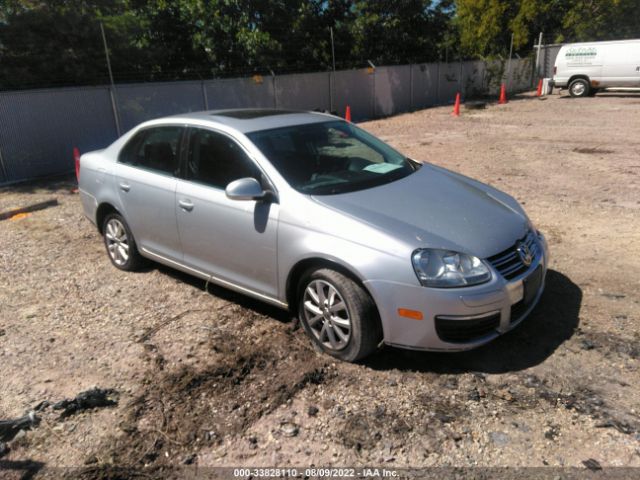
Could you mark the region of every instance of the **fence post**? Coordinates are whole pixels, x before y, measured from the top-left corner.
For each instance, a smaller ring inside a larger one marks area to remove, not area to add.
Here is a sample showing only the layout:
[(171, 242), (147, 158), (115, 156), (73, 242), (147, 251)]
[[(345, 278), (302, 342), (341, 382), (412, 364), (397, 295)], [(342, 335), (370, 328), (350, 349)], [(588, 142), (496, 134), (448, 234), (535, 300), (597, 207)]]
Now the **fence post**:
[(110, 97), (116, 130), (118, 137), (120, 137), (122, 133), (121, 132), (121, 125), (119, 115), (118, 105), (117, 98), (114, 85), (109, 88)]
[(514, 35), (512, 32), (511, 37), (510, 43), (509, 56), (507, 66), (507, 75), (506, 82), (507, 90), (511, 89), (512, 79), (511, 64), (513, 49), (513, 45)]
[(203, 97), (204, 109), (209, 111), (208, 98), (206, 90), (205, 82), (203, 79), (201, 82), (202, 95)]
[(413, 111), (414, 95), (414, 91), (413, 70), (413, 64), (409, 64), (410, 70), (410, 106), (409, 111)]
[(539, 41), (538, 41), (536, 57), (535, 66), (535, 76), (539, 76), (539, 62), (541, 50), (541, 45), (543, 38), (543, 32), (540, 32), (539, 37)]
[(329, 110), (331, 113), (334, 112), (334, 80), (335, 82), (334, 76), (334, 72), (329, 72), (329, 90), (330, 108)]
[(278, 107), (277, 95), (276, 82), (276, 77), (272, 70), (272, 82), (274, 101), (274, 108), (277, 109)]
[(1, 147), (0, 150), (0, 167), (2, 170), (4, 180), (2, 183), (10, 181), (6, 168), (3, 157)]
[(117, 102), (116, 89), (112, 71), (111, 66), (109, 52), (105, 33), (103, 23), (99, 22), (100, 29), (102, 38), (105, 56), (110, 82), (110, 94), (117, 134), (119, 138), (121, 135), (121, 131), (119, 114), (117, 106)]
[(332, 71), (329, 75), (329, 85), (330, 107), (330, 112), (334, 112), (334, 87), (336, 67), (335, 62), (335, 53), (334, 42), (333, 29), (331, 26), (330, 29), (331, 51), (332, 57)]
[(438, 105), (440, 104), (440, 96), (439, 98), (440, 92), (440, 61), (439, 59), (437, 63), (436, 76), (436, 97), (435, 104)]
[(377, 118), (376, 107), (376, 91), (375, 86), (376, 82), (375, 81), (376, 73), (376, 69), (377, 68), (373, 67), (372, 78), (372, 94), (373, 106), (372, 104), (373, 110), (373, 118)]

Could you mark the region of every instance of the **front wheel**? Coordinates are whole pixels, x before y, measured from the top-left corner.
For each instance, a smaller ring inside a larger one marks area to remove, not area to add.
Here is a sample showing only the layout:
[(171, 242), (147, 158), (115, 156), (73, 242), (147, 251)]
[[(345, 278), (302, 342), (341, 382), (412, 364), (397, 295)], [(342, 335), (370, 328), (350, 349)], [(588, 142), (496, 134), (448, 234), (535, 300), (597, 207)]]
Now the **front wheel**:
[(569, 86), (569, 92), (571, 96), (576, 98), (588, 96), (590, 91), (590, 86), (588, 80), (581, 78), (573, 80)]
[(366, 291), (357, 283), (341, 273), (328, 269), (319, 269), (304, 276), (299, 286), (299, 318), (305, 330), (315, 344), (323, 351), (339, 359), (350, 362), (361, 360), (375, 351), (382, 339), (382, 330), (377, 310), (373, 301)]

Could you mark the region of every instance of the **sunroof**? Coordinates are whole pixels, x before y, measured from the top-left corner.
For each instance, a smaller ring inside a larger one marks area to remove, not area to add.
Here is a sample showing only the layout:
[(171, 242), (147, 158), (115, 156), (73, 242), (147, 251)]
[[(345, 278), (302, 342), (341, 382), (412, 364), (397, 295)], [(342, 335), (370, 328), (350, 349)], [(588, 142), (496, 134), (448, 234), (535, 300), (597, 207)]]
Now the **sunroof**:
[(213, 113), (210, 115), (217, 116), (223, 116), (238, 119), (253, 119), (263, 117), (282, 115), (296, 113), (300, 113), (293, 110), (259, 109), (245, 109), (243, 110), (226, 110)]

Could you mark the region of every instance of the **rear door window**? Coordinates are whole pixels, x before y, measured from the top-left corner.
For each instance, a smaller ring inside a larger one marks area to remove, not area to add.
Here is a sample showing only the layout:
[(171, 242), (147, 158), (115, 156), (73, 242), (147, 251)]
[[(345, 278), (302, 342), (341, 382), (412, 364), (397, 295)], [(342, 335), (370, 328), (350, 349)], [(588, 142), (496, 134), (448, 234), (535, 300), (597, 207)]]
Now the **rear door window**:
[(171, 175), (177, 175), (179, 167), (179, 151), (180, 141), (184, 128), (177, 126), (165, 126), (146, 129), (139, 132), (127, 143), (120, 153), (118, 160), (122, 163), (160, 173)]

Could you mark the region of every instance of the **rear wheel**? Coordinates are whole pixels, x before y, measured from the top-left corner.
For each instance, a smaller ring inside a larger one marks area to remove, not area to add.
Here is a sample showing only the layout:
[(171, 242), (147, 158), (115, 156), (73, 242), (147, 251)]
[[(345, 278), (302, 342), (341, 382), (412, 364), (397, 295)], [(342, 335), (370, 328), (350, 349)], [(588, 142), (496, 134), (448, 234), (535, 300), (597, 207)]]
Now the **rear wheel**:
[(378, 314), (374, 302), (365, 290), (351, 279), (340, 273), (329, 269), (321, 269), (309, 273), (302, 278), (298, 294), (299, 304), (298, 312), (301, 323), (316, 346), (328, 354), (345, 361), (352, 362), (359, 360), (374, 352), (382, 339), (382, 331)]
[(589, 81), (583, 78), (579, 78), (572, 81), (569, 86), (569, 92), (572, 97), (584, 97), (589, 95), (590, 89)]
[(104, 240), (108, 255), (113, 265), (120, 270), (129, 271), (133, 271), (137, 270), (143, 265), (144, 261), (143, 257), (139, 253), (134, 238), (126, 222), (122, 216), (116, 213), (111, 213), (105, 217), (102, 228)]

